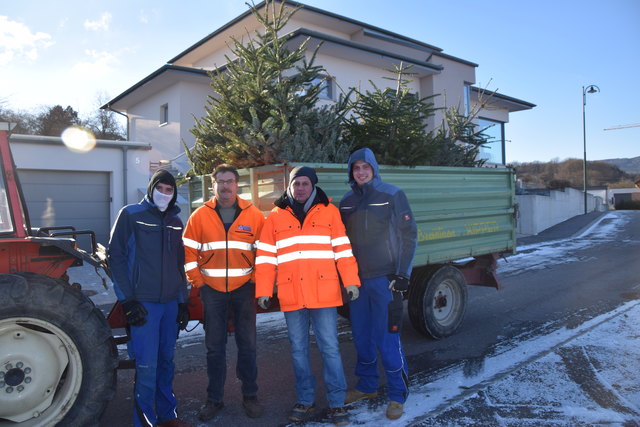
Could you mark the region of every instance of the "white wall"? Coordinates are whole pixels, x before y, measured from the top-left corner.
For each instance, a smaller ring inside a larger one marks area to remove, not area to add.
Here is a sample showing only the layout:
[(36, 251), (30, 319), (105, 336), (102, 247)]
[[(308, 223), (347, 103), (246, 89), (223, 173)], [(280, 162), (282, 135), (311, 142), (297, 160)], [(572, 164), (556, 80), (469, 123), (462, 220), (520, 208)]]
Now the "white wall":
[[(189, 169), (184, 152), (183, 139), (189, 148), (193, 146), (195, 139), (190, 132), (195, 122), (194, 115), (199, 118), (204, 115), (207, 96), (212, 93), (208, 84), (191, 82), (179, 82), (157, 93), (131, 108), (128, 113), (130, 118), (130, 136), (132, 140), (149, 143), (153, 147), (149, 154), (149, 162), (157, 162), (164, 160), (170, 160), (175, 168), (182, 172)], [(169, 118), (167, 124), (160, 124), (160, 114), (161, 108), (166, 103), (168, 107)]]
[[(153, 147), (149, 157), (150, 161), (154, 162), (171, 159), (179, 154), (180, 122), (179, 104), (181, 98), (177, 84), (158, 92), (131, 108), (128, 112), (130, 119), (130, 139), (150, 143)], [(165, 124), (160, 124), (161, 105), (168, 104), (169, 121)]]
[[(394, 74), (389, 72), (384, 69), (366, 65), (360, 63), (322, 54), (318, 54), (316, 58), (316, 64), (322, 65), (326, 70), (330, 76), (334, 78), (338, 86), (347, 91), (350, 87), (354, 87), (365, 93), (366, 90), (373, 91), (374, 89), (369, 80), (371, 80), (378, 88), (383, 89), (389, 87), (395, 88), (395, 82), (385, 78), (395, 78)], [(414, 80), (408, 84), (409, 91), (419, 93), (420, 89), (419, 82)], [(393, 63), (389, 61), (388, 69), (393, 69)], [(339, 93), (340, 89), (336, 88), (336, 93)], [(426, 96), (422, 93), (421, 96)]]
[(436, 100), (436, 106), (458, 107), (462, 110), (464, 106), (464, 83), (475, 84), (475, 67), (452, 60), (434, 55), (431, 62), (438, 65), (442, 65), (444, 68), (440, 74), (434, 75), (433, 80), (433, 87), (434, 93), (441, 94)]
[[(195, 143), (195, 138), (190, 131), (195, 126), (195, 120), (194, 116), (199, 119), (205, 115), (205, 106), (207, 105), (208, 97), (213, 92), (208, 84), (200, 84), (193, 82), (182, 82), (177, 86), (180, 93), (179, 116), (179, 122), (180, 128), (179, 135), (180, 141), (184, 141), (190, 149)], [(173, 161), (175, 167), (182, 172), (186, 172), (190, 167), (184, 152), (184, 146), (179, 142), (179, 157), (172, 157)]]
[[(557, 190), (551, 190), (549, 196), (537, 195), (516, 195), (516, 202), (518, 206), (517, 235), (535, 235), (546, 229), (566, 220), (578, 215), (584, 214), (584, 199), (583, 192), (575, 189), (567, 188), (563, 191)], [(587, 194), (587, 208), (588, 212), (596, 210), (605, 210), (606, 206), (600, 197), (595, 197), (591, 194)]]

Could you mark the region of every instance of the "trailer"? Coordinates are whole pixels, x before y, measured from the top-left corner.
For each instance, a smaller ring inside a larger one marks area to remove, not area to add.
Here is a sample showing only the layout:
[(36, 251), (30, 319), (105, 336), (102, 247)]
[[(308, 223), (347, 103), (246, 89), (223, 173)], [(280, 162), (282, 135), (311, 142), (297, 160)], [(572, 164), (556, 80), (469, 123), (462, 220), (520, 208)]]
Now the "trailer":
[[(418, 227), (418, 244), (413, 266), (409, 291), (406, 295), (410, 321), (416, 330), (435, 339), (446, 337), (456, 332), (463, 320), (467, 303), (467, 285), (486, 286), (498, 289), (502, 287), (496, 274), (497, 260), (502, 255), (516, 253), (516, 212), (514, 171), (508, 168), (434, 167), (405, 167), (380, 165), (380, 174), (383, 180), (402, 189), (408, 197)], [(302, 165), (315, 168), (320, 186), (336, 205), (349, 189), (345, 164), (287, 163), (238, 170), (240, 177), (238, 193), (240, 197), (251, 201), (266, 215), (273, 207), (273, 202), (286, 190), (290, 169)], [(213, 196), (211, 176), (203, 175), (189, 180), (189, 202), (191, 212)], [(341, 314), (347, 311), (342, 307)]]

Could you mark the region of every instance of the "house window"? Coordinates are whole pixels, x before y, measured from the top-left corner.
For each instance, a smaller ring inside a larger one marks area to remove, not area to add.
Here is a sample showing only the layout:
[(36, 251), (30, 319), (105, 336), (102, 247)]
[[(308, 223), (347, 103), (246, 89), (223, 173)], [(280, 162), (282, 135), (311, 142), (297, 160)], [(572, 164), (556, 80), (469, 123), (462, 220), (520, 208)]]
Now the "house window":
[(471, 104), (470, 85), (465, 83), (464, 88), (463, 98), (464, 102), (464, 114), (467, 118), (471, 113)]
[(298, 90), (295, 94), (298, 96), (302, 96), (307, 94), (307, 89), (312, 86), (319, 86), (318, 98), (326, 100), (333, 100), (333, 90), (334, 84), (332, 78), (328, 76), (323, 76), (315, 78), (310, 82), (305, 84), (302, 89)]
[(160, 125), (164, 125), (168, 123), (169, 119), (169, 115), (168, 104), (163, 104), (160, 108)]
[(318, 77), (314, 79), (309, 83), (305, 84), (303, 89), (302, 89), (296, 93), (299, 96), (306, 95), (306, 89), (311, 86), (320, 85), (320, 89), (318, 95), (319, 99), (333, 100), (333, 82), (332, 78), (328, 76)]
[(312, 81), (312, 84), (320, 84), (319, 98), (322, 99), (333, 100), (333, 79), (328, 76), (321, 78), (317, 78)]
[(2, 170), (0, 168), (0, 233), (9, 232), (13, 232), (13, 225), (10, 213), (9, 207), (9, 203), (5, 187)]
[(480, 148), (479, 158), (484, 159), (489, 163), (498, 164), (506, 164), (505, 153), (504, 123), (487, 119), (480, 118), (478, 121), (478, 126), (485, 136), (487, 136), (488, 143), (484, 146)]

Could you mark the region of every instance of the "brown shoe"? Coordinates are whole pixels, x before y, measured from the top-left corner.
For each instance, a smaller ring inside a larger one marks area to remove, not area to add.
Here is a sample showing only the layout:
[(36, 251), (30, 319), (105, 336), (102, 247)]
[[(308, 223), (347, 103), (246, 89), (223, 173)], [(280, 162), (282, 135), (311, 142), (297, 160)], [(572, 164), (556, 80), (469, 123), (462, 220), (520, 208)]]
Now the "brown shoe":
[(202, 407), (199, 411), (198, 415), (198, 419), (203, 422), (207, 421), (215, 417), (216, 415), (224, 406), (223, 402), (214, 402), (208, 400)]
[(346, 392), (345, 400), (345, 404), (349, 404), (357, 401), (367, 399), (371, 399), (377, 397), (378, 393), (377, 392), (369, 393), (365, 393), (360, 391), (356, 389), (351, 389)]
[(326, 416), (327, 420), (336, 426), (344, 426), (349, 424), (349, 415), (346, 407), (339, 407), (337, 408), (328, 408)]
[(389, 401), (389, 403), (386, 411), (386, 415), (388, 419), (394, 420), (400, 418), (403, 414), (403, 404), (399, 402), (393, 401)]
[(256, 396), (245, 396), (243, 399), (243, 405), (246, 415), (251, 418), (257, 418), (261, 417), (264, 411), (264, 406), (259, 403)]
[(163, 422), (158, 422), (156, 425), (159, 427), (193, 427), (191, 426), (193, 425), (178, 418), (174, 419), (169, 421)]
[(313, 404), (308, 406), (300, 403), (296, 403), (293, 408), (291, 413), (288, 419), (294, 422), (304, 422), (310, 419), (314, 415), (315, 411), (315, 405)]

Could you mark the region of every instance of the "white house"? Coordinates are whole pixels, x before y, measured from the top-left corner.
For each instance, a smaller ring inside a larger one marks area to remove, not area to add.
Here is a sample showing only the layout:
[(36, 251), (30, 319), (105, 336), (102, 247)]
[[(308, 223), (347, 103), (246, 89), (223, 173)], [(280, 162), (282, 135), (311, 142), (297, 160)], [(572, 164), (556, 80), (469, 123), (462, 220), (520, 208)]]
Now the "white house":
[[(369, 79), (380, 88), (387, 88), (393, 83), (383, 78), (394, 65), (412, 65), (413, 80), (409, 88), (421, 97), (439, 94), (435, 99), (436, 107), (451, 106), (460, 106), (462, 111), (471, 111), (483, 91), (474, 85), (477, 64), (448, 54), (440, 48), (361, 22), (320, 9), (287, 0), (277, 0), (287, 7), (303, 6), (290, 20), (282, 34), (292, 34), (291, 43), (300, 43), (309, 38), (309, 53), (322, 42), (315, 63), (322, 65), (330, 78), (324, 102), (330, 102), (337, 97), (338, 88), (356, 87), (362, 90), (370, 89)], [(229, 46), (232, 37), (240, 39), (262, 28), (251, 12), (247, 11), (186, 49), (155, 71), (101, 107), (127, 114), (131, 140), (152, 142), (152, 149), (149, 155), (151, 162), (171, 161), (176, 169), (185, 172), (188, 168), (183, 143), (192, 148), (195, 141), (190, 131), (194, 124), (194, 117), (202, 117), (210, 89), (208, 72), (226, 66), (225, 54), (233, 59)], [(490, 163), (505, 164), (505, 125), (509, 120), (509, 113), (533, 108), (534, 104), (501, 94), (495, 93), (491, 98), (487, 107), (478, 114), (480, 126), (494, 125), (488, 130), (492, 143), (481, 153)], [(432, 127), (441, 123), (442, 117), (440, 112), (429, 123)], [(256, 6), (264, 11), (265, 2)]]

